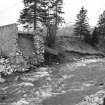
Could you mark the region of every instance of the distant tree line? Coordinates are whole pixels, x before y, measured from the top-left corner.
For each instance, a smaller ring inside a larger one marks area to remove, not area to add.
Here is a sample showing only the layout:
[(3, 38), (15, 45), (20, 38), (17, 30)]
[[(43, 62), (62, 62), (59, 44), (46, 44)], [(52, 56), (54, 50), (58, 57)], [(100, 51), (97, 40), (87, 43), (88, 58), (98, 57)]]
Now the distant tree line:
[(93, 33), (92, 34), (92, 44), (95, 45), (100, 44), (101, 41), (101, 44), (104, 40), (105, 34), (105, 11), (103, 11), (103, 12), (99, 17), (99, 19), (97, 25), (94, 29)]
[(89, 25), (87, 15), (87, 10), (83, 7), (82, 7), (79, 13), (78, 15), (77, 13), (77, 18), (76, 22), (74, 26), (75, 26), (74, 31), (74, 35), (79, 37), (83, 40), (85, 40), (83, 41), (94, 46), (98, 45), (100, 42), (101, 40), (101, 43), (103, 39), (104, 41), (105, 33), (105, 11), (99, 16), (99, 20), (98, 21), (97, 26), (95, 26), (91, 34), (91, 31), (90, 33), (91, 27)]
[(90, 33), (89, 29), (90, 27), (87, 20), (87, 10), (83, 8), (85, 7), (82, 7), (79, 13), (78, 15), (77, 13), (77, 19), (75, 24), (74, 33), (75, 36), (78, 36), (82, 39), (87, 43), (90, 43)]

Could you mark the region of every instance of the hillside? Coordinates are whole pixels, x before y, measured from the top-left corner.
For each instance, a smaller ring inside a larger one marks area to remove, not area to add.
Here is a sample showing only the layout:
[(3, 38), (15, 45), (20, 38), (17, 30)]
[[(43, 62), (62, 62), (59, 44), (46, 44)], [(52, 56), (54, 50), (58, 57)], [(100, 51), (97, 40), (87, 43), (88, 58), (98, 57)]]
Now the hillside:
[(60, 28), (57, 32), (57, 36), (72, 36), (73, 34), (74, 25), (70, 25), (65, 27)]
[[(54, 52), (56, 51), (61, 53), (66, 56), (70, 56), (71, 57), (74, 53), (77, 54), (79, 55), (77, 56), (82, 55), (82, 56), (85, 55), (104, 55), (103, 52), (103, 48), (100, 47), (100, 49), (96, 48), (95, 48), (92, 46), (88, 44), (87, 44), (82, 40), (78, 37), (77, 36), (73, 36), (74, 27), (73, 23), (71, 26), (70, 24), (66, 26), (61, 28), (57, 31), (57, 36), (56, 41), (55, 48), (53, 52)], [(90, 32), (94, 31), (93, 30), (93, 27), (91, 27)], [(51, 52), (53, 51), (48, 51)]]
[(65, 37), (67, 38), (58, 38), (56, 42), (56, 49), (60, 49), (58, 50), (63, 51), (74, 52), (72, 51), (77, 52), (91, 54), (93, 54), (102, 53), (90, 45), (85, 43), (86, 42), (82, 41), (77, 37), (67, 37), (69, 38)]
[[(73, 36), (74, 28), (75, 27), (74, 24), (68, 24), (70, 25), (66, 25), (65, 27), (60, 28), (57, 32), (57, 36)], [(90, 27), (90, 32), (92, 32), (93, 31), (93, 27)]]
[(83, 41), (82, 41), (77, 37), (69, 37), (65, 36), (67, 37), (58, 37), (56, 41), (56, 44), (54, 50), (55, 51), (51, 50), (49, 52), (53, 53), (51, 52), (53, 51), (54, 53), (52, 54), (57, 55), (59, 55), (60, 61), (63, 62), (69, 62), (82, 58), (80, 57), (93, 56), (104, 56), (104, 53), (101, 51), (100, 51), (97, 49), (88, 44), (87, 44)]

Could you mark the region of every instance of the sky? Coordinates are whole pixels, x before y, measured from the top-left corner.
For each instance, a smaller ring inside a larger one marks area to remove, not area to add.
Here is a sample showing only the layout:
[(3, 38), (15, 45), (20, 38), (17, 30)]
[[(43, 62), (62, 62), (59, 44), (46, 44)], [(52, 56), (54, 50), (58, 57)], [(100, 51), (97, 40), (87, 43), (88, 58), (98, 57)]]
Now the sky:
[(89, 23), (91, 26), (95, 26), (96, 25), (99, 18), (99, 15), (102, 14), (105, 9), (105, 0), (64, 0), (64, 10), (65, 14), (64, 15), (66, 22), (72, 22), (70, 23), (75, 22), (76, 18), (76, 16), (79, 12), (82, 6), (84, 6), (85, 10), (86, 8), (88, 12), (87, 13)]
[(22, 0), (0, 0), (0, 26), (9, 24), (16, 23), (19, 18), (20, 12), (23, 8), (24, 6), (22, 2)]
[[(105, 9), (105, 0), (64, 0), (64, 4), (63, 8), (64, 6), (63, 11), (65, 12), (63, 16), (64, 16), (66, 23), (74, 23), (76, 19), (76, 16), (79, 12), (82, 6), (84, 6), (88, 11), (87, 15), (88, 15), (89, 24), (92, 26), (95, 26), (97, 23), (99, 16)], [(23, 8), (24, 6), (22, 2), (22, 0), (0, 0), (0, 26), (9, 24), (16, 23), (19, 18), (20, 12)]]

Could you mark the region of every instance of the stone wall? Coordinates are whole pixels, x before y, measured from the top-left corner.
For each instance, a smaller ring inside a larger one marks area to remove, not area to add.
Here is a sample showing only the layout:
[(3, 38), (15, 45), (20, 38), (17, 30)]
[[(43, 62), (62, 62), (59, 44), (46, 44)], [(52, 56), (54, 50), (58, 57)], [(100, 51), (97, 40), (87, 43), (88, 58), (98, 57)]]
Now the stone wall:
[(1, 26), (0, 29), (0, 55), (5, 54), (3, 55), (10, 56), (12, 55), (15, 54), (17, 46), (18, 33), (17, 26), (16, 24), (9, 24), (11, 25)]

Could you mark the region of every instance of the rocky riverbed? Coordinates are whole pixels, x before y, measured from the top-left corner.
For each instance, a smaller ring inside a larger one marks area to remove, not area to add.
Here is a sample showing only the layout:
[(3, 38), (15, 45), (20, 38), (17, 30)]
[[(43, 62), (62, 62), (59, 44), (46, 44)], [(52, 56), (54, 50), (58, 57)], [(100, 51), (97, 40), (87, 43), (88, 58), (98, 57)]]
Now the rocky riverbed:
[(0, 105), (99, 105), (103, 104), (103, 99), (105, 96), (105, 59), (95, 58), (90, 58), (88, 59), (81, 59), (77, 61), (72, 63), (68, 63), (56, 66), (57, 67), (42, 67), (38, 69), (25, 73), (21, 73), (9, 75), (9, 76), (3, 78), (6, 80), (5, 82), (0, 84)]

